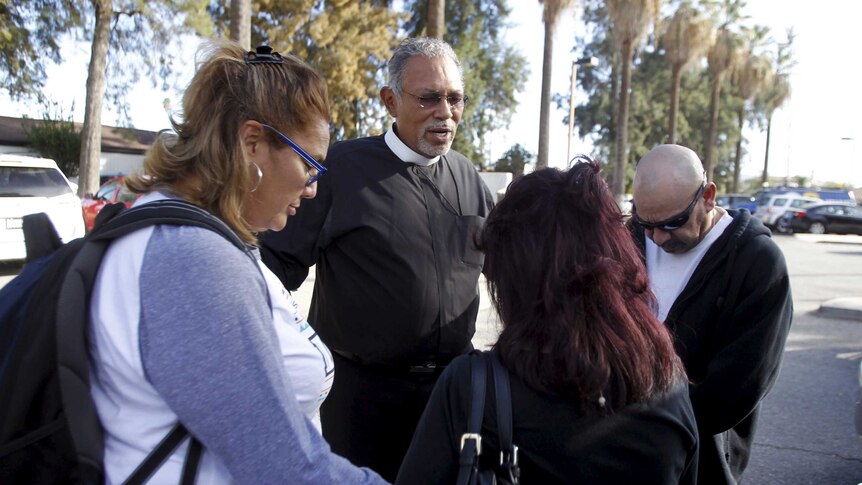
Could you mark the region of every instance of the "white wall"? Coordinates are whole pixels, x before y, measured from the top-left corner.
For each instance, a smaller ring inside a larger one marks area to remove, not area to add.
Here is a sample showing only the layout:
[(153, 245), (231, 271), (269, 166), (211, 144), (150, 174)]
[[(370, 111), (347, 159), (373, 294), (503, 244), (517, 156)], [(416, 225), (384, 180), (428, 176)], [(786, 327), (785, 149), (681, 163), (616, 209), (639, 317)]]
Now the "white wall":
[[(109, 175), (116, 175), (120, 174), (127, 175), (138, 169), (142, 166), (144, 155), (140, 154), (130, 154), (122, 153), (102, 152), (100, 159), (100, 174)], [(30, 147), (15, 146), (11, 145), (0, 145), (0, 153), (19, 154), (28, 154), (33, 155), (38, 153)]]
[(498, 202), (505, 192), (506, 189), (513, 178), (513, 174), (509, 172), (480, 172), (478, 173), (495, 197), (495, 202)]
[(111, 175), (128, 175), (142, 167), (144, 156), (139, 154), (110, 153), (102, 152), (101, 157), (100, 170), (100, 174)]

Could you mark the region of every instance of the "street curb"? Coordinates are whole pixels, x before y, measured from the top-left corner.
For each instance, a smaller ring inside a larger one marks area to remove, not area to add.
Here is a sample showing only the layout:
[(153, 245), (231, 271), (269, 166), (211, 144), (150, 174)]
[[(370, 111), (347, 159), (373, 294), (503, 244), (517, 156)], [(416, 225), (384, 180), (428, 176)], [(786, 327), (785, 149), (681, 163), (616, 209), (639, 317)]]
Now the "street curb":
[(830, 300), (822, 304), (817, 314), (824, 317), (862, 321), (862, 298), (858, 297), (847, 297)]

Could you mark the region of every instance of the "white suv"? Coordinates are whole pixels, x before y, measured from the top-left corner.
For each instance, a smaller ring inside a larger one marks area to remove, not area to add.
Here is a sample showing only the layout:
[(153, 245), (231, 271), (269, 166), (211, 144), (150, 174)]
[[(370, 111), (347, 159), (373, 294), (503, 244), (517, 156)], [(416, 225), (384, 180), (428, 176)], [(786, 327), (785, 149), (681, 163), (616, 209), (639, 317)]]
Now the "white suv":
[(0, 154), (0, 261), (25, 259), (26, 253), (22, 228), (22, 217), (29, 214), (44, 212), (48, 215), (62, 241), (66, 243), (85, 234), (80, 198), (75, 193), (69, 181), (61, 171), (53, 160), (14, 154)]
[(800, 208), (812, 203), (821, 202), (819, 198), (805, 196), (792, 192), (780, 194), (773, 194), (758, 200), (758, 204), (754, 216), (760, 219), (768, 228), (774, 228), (781, 217), (785, 212)]

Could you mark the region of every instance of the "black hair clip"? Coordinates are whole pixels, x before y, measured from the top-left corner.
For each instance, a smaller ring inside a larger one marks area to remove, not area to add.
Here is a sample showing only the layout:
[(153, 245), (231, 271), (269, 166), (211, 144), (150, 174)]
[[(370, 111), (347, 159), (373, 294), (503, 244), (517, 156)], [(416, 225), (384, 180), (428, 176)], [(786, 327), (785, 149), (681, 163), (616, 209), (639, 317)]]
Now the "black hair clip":
[(262, 45), (257, 47), (255, 51), (249, 51), (243, 56), (246, 64), (248, 65), (257, 64), (280, 64), (284, 63), (284, 59), (280, 53), (276, 52), (269, 46), (265, 45)]

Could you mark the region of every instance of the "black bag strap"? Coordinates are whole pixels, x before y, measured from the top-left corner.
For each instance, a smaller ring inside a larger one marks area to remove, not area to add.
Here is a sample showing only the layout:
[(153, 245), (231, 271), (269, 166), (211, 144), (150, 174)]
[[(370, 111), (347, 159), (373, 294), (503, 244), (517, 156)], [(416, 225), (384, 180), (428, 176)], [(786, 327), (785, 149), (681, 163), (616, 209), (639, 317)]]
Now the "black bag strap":
[(480, 353), (475, 353), (470, 356), (471, 378), (471, 401), (467, 425), (467, 432), (462, 435), (459, 464), (459, 470), (456, 482), (459, 485), (467, 485), (473, 472), (478, 466), (479, 457), (481, 453), (481, 430), (484, 413), (484, 407), (486, 384), (486, 375), (487, 371), (485, 363)]
[(502, 365), (497, 355), (493, 352), (483, 353), (485, 360), (489, 361), (492, 369), (492, 377), (494, 385), (498, 435), (500, 447), (500, 466), (508, 473), (510, 481), (513, 485), (519, 483), (520, 470), (518, 464), (518, 448), (513, 443), (513, 424), (510, 381), (508, 372)]
[[(177, 423), (172, 429), (143, 461), (139, 465), (123, 483), (123, 485), (142, 485), (148, 481), (152, 475), (174, 451), (189, 434), (187, 430), (181, 423)], [(202, 444), (192, 436), (188, 449), (181, 479), (181, 485), (192, 485), (195, 480), (202, 450)]]
[(196, 438), (192, 437), (187, 454), (182, 473), (182, 477), (180, 485), (194, 485), (196, 480), (198, 468), (202, 454), (203, 448), (202, 444)]
[(157, 224), (180, 225), (192, 225), (210, 229), (221, 235), (243, 251), (248, 252), (248, 248), (242, 240), (221, 220), (197, 206), (186, 201), (178, 199), (164, 199), (143, 204), (123, 211), (103, 223), (98, 223), (89, 237), (91, 241), (112, 240), (142, 228)]
[[(209, 229), (221, 235), (245, 253), (257, 265), (254, 256), (246, 245), (224, 222), (200, 208), (184, 200), (166, 199), (146, 203), (129, 209), (120, 204), (107, 206), (99, 213), (94, 230), (84, 238), (81, 250), (77, 253), (65, 278), (80, 280), (67, 285), (65, 279), (61, 287), (57, 308), (70, 308), (73, 301), (89, 301), (98, 268), (87, 261), (100, 261), (110, 241), (145, 227), (161, 224), (172, 225), (189, 225)], [(69, 426), (80, 460), (96, 460), (101, 454), (101, 441), (75, 439), (84, 435), (90, 423), (99, 423), (93, 404), (83, 405), (74, 397), (89, 394), (89, 362), (86, 349), (86, 311), (81, 314), (68, 316), (64, 324), (57, 327), (57, 341), (65, 344), (58, 345), (58, 358), (61, 392), (65, 408), (70, 412)], [(145, 483), (190, 433), (179, 422), (155, 448), (124, 483), (137, 485)], [(194, 483), (202, 451), (202, 445), (192, 437), (183, 471), (182, 484)]]

